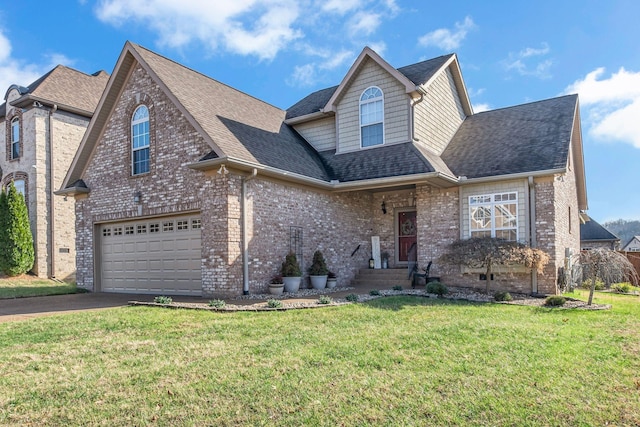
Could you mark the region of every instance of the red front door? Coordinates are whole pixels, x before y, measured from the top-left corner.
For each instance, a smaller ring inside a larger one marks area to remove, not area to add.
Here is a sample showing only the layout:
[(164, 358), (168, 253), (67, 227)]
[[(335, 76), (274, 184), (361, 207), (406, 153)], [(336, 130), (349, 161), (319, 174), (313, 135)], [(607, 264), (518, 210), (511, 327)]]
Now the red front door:
[(416, 251), (417, 238), (416, 215), (416, 211), (402, 211), (397, 213), (398, 239), (398, 261), (401, 262), (415, 261)]

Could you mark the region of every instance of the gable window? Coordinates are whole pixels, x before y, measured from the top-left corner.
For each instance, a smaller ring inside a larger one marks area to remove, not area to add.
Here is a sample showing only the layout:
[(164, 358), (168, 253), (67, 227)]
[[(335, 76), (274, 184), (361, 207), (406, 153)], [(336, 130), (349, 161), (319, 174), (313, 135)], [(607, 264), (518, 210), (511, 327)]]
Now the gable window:
[(20, 157), (20, 122), (18, 118), (12, 119), (11, 126), (11, 159), (16, 159)]
[(26, 188), (25, 181), (21, 179), (17, 179), (13, 181), (16, 191), (24, 197), (25, 197)]
[(517, 192), (469, 196), (470, 232), (470, 237), (490, 237), (499, 238), (511, 241), (516, 241), (518, 237), (517, 210)]
[(383, 126), (384, 106), (383, 93), (379, 88), (374, 86), (366, 89), (362, 94), (360, 98), (360, 121), (361, 147), (367, 147), (384, 144), (384, 130)]
[(149, 111), (147, 107), (141, 104), (134, 112), (131, 124), (132, 146), (132, 175), (137, 175), (149, 172), (150, 162), (149, 149), (150, 145), (149, 138)]

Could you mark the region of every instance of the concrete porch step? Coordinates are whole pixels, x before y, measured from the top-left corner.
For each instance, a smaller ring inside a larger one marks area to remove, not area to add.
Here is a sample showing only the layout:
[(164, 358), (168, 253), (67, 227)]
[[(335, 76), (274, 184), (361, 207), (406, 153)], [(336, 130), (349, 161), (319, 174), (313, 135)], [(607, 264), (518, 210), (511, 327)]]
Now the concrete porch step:
[(411, 287), (411, 281), (407, 279), (408, 273), (407, 269), (400, 268), (398, 269), (361, 269), (351, 283), (354, 287), (360, 287), (364, 286), (382, 289), (391, 288), (397, 285), (403, 286), (403, 288)]

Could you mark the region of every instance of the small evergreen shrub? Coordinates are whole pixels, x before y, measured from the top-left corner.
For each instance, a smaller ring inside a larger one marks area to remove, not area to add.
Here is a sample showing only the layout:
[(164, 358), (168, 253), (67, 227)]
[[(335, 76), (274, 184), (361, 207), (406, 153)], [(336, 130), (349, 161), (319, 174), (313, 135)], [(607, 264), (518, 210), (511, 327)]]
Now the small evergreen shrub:
[(0, 271), (4, 272), (7, 276), (16, 276), (28, 272), (33, 266), (35, 260), (33, 238), (30, 227), (28, 213), (25, 200), (22, 194), (18, 193), (12, 181), (5, 190), (0, 191)]
[(371, 289), (373, 290), (370, 290), (369, 294), (372, 296), (378, 296), (380, 295), (380, 291), (376, 289)]
[[(604, 282), (600, 279), (596, 279), (595, 291), (596, 290), (604, 290), (605, 286)], [(581, 287), (588, 290), (591, 289), (592, 281), (591, 279), (583, 281)]]
[(618, 293), (626, 293), (630, 292), (631, 288), (631, 284), (627, 282), (624, 282), (620, 283), (616, 283), (611, 286), (612, 290)]
[(312, 263), (308, 270), (309, 274), (313, 276), (321, 276), (328, 275), (329, 270), (327, 268), (325, 260), (321, 251), (317, 249), (314, 253)]
[(396, 285), (391, 288), (395, 291), (402, 291), (403, 289), (404, 288), (400, 285)]
[(353, 302), (357, 302), (358, 300), (359, 299), (357, 294), (350, 294), (345, 297), (345, 299), (348, 301)]
[(333, 302), (331, 297), (330, 297), (326, 295), (321, 295), (318, 300), (318, 303), (321, 304), (330, 304)]
[(275, 299), (271, 299), (267, 300), (267, 307), (272, 308), (281, 308), (283, 305), (282, 301)]
[(154, 299), (154, 303), (161, 304), (171, 304), (172, 302), (172, 298), (168, 296), (156, 296)]
[(285, 257), (285, 261), (282, 263), (281, 270), (281, 277), (298, 277), (302, 276), (302, 272), (299, 264), (297, 260), (296, 256), (292, 251)]
[(449, 292), (446, 286), (440, 282), (436, 281), (434, 282), (430, 282), (426, 284), (426, 289), (427, 293), (435, 294), (439, 297), (441, 297), (445, 294)]
[(218, 299), (214, 299), (209, 301), (208, 305), (211, 307), (217, 308), (221, 308), (225, 307), (226, 303), (224, 300)]
[(566, 301), (566, 298), (562, 296), (558, 295), (554, 295), (546, 298), (545, 303), (546, 307), (547, 306), (555, 307), (564, 305)]
[(509, 292), (503, 291), (499, 291), (495, 293), (494, 296), (495, 301), (501, 302), (504, 301), (512, 301), (513, 298), (512, 297)]

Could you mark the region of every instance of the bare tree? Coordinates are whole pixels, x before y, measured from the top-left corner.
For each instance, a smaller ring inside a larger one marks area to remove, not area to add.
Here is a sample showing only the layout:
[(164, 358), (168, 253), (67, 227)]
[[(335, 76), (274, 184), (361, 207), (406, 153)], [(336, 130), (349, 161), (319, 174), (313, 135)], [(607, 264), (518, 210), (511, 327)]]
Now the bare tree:
[(488, 295), (489, 293), (491, 275), (494, 267), (498, 265), (507, 265), (514, 264), (536, 269), (540, 274), (549, 260), (549, 255), (539, 249), (532, 248), (523, 243), (488, 237), (474, 237), (474, 238), (458, 240), (449, 245), (448, 251), (439, 258), (440, 262), (452, 265), (461, 265), (472, 268), (484, 268), (487, 281), (485, 291)]
[(591, 280), (590, 294), (588, 300), (588, 305), (591, 305), (596, 285), (596, 280), (599, 278), (609, 286), (613, 283), (623, 281), (631, 281), (635, 286), (638, 282), (638, 275), (633, 265), (625, 256), (615, 251), (608, 249), (599, 248), (581, 252), (580, 258), (580, 262), (583, 267), (583, 274)]

